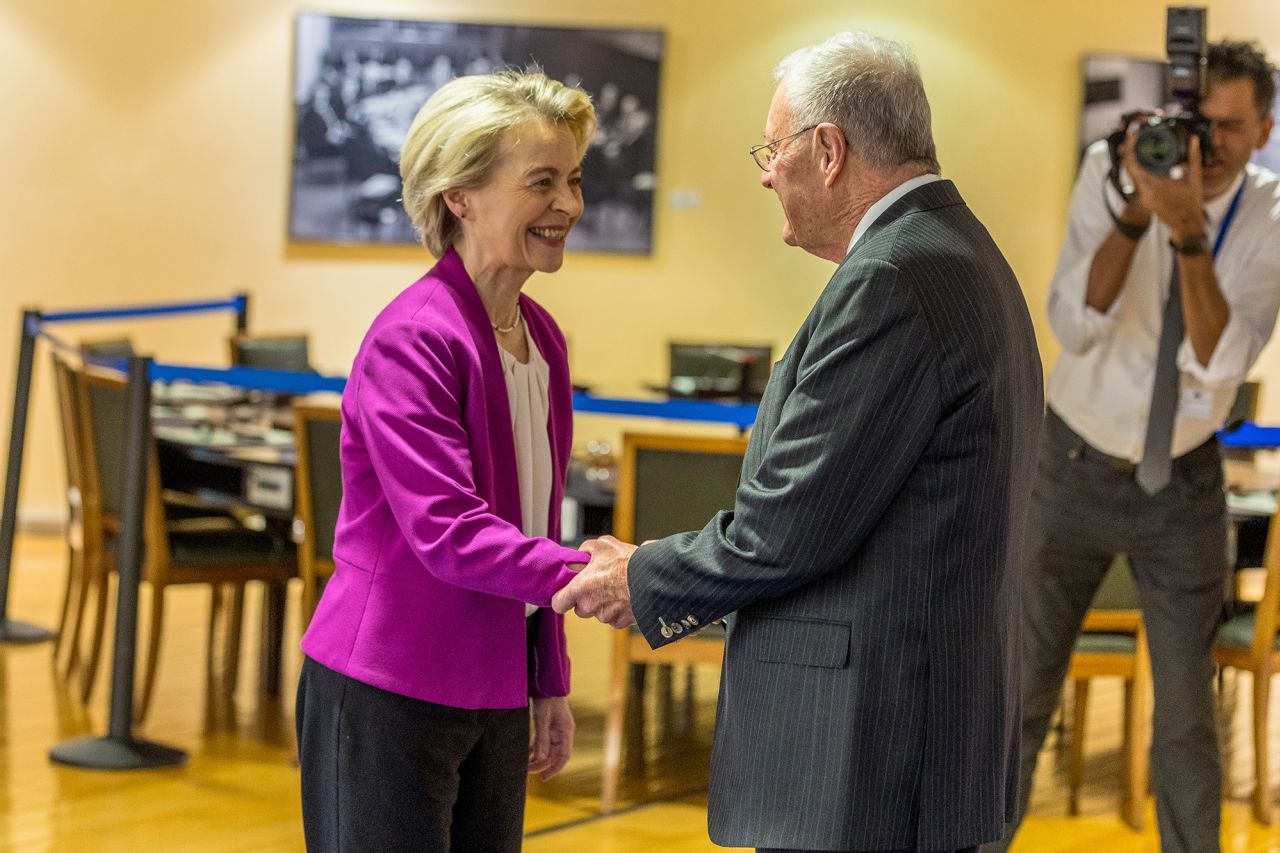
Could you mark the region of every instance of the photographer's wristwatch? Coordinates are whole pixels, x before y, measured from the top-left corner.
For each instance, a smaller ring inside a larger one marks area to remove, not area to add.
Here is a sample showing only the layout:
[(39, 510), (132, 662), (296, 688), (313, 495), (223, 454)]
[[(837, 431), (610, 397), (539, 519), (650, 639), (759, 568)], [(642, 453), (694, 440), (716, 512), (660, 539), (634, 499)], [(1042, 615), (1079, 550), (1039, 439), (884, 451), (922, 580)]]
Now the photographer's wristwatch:
[(1178, 254), (1191, 256), (1205, 254), (1209, 252), (1210, 248), (1207, 235), (1203, 233), (1195, 236), (1186, 238), (1180, 241), (1169, 240), (1170, 245)]

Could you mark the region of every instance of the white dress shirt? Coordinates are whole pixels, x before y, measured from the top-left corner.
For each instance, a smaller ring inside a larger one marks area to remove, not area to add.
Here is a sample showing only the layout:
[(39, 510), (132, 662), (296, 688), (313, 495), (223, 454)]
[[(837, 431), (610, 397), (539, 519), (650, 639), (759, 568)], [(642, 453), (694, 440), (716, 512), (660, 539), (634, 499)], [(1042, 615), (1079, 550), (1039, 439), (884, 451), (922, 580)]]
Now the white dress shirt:
[(886, 211), (899, 199), (916, 188), (941, 179), (939, 175), (930, 173), (918, 176), (904, 182), (888, 192), (865, 212), (855, 229), (847, 247), (846, 256), (851, 251), (858, 241), (882, 214)]
[[(1049, 378), (1048, 403), (1087, 443), (1108, 454), (1138, 462), (1143, 450), (1164, 307), (1168, 295), (1173, 262), (1168, 229), (1156, 217), (1136, 247), (1125, 284), (1107, 312), (1100, 313), (1085, 304), (1088, 275), (1095, 254), (1113, 227), (1103, 201), (1103, 183), (1110, 164), (1105, 141), (1089, 148), (1074, 189), (1066, 235), (1048, 295), (1048, 320), (1063, 349)], [(1178, 353), (1180, 392), (1171, 453), (1176, 457), (1196, 448), (1222, 426), (1238, 388), (1271, 335), (1280, 303), (1280, 178), (1252, 163), (1228, 190), (1205, 204), (1207, 234), (1212, 246), (1236, 191), (1244, 185), (1238, 206), (1215, 260), (1215, 272), (1231, 316), (1207, 365), (1199, 364), (1189, 340), (1185, 338)], [(1107, 197), (1114, 211), (1124, 208), (1119, 194), (1108, 184)]]
[[(548, 402), (549, 368), (534, 343), (525, 322), (525, 337), (529, 355), (528, 362), (522, 363), (504, 348), (499, 347), (507, 391), (516, 455), (522, 519), (521, 530), (527, 537), (547, 537), (552, 478), (552, 463), (548, 427), (549, 406)], [(532, 604), (526, 604), (526, 615), (532, 615), (538, 608)]]

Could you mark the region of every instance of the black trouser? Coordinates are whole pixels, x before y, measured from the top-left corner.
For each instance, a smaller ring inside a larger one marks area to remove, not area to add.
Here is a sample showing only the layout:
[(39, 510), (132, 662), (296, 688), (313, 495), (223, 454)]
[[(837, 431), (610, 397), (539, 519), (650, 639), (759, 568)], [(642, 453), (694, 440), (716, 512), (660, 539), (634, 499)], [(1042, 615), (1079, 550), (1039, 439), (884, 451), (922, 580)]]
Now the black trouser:
[[(1127, 553), (1138, 592), (1149, 645), (1155, 699), (1151, 764), (1161, 845), (1163, 853), (1208, 853), (1219, 849), (1221, 774), (1212, 687), (1212, 643), (1222, 615), (1226, 570), (1226, 520), (1220, 451), (1215, 439), (1174, 460), (1171, 483), (1155, 495), (1146, 495), (1135, 483), (1131, 468), (1092, 449), (1052, 412), (1048, 413), (1030, 511), (1022, 584), (1022, 656), (1021, 809), (1025, 814), (1038, 753), (1057, 705), (1082, 620), (1115, 554)], [(1005, 850), (1012, 837), (1013, 825), (1002, 843), (984, 849)]]
[(359, 853), (363, 851), (421, 851), (425, 853), (505, 853), (521, 849), (529, 740), (528, 709), (468, 710), (439, 705), (384, 691), (335, 672), (305, 657), (299, 682), (296, 716), (301, 774), (303, 819), (307, 848), (314, 853)]

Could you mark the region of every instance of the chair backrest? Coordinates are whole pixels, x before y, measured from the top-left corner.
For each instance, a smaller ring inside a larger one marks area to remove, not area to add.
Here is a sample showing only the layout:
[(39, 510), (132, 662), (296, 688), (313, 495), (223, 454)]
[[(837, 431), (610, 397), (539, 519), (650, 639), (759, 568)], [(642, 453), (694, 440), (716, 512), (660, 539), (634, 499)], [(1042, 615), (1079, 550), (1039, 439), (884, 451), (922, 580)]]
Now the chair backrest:
[[(1084, 618), (1082, 629), (1082, 643), (1087, 646), (1091, 635), (1104, 634), (1137, 634), (1142, 643), (1142, 612), (1136, 584), (1133, 578), (1128, 556), (1119, 553), (1113, 560), (1106, 573)], [(1081, 649), (1081, 643), (1077, 642), (1077, 649)]]
[(1280, 624), (1280, 510), (1272, 515), (1268, 530), (1263, 562), (1265, 577), (1263, 596), (1256, 608), (1254, 618), (1254, 633), (1251, 650), (1251, 655), (1256, 664), (1268, 659), (1275, 650), (1275, 643)]
[(625, 433), (623, 441), (614, 516), (614, 534), (623, 540), (637, 543), (681, 532), (702, 529), (718, 511), (733, 508), (747, 442), (746, 438), (718, 438), (694, 435)]
[(67, 354), (56, 349), (51, 353), (63, 450), (67, 476), (69, 497), (73, 492), (81, 499), (82, 461), (82, 431), (79, 423), (77, 374)]
[(1130, 610), (1138, 610), (1140, 606), (1136, 584), (1133, 579), (1127, 554), (1119, 554), (1114, 559), (1096, 593), (1090, 609), (1111, 611)]
[[(81, 469), (86, 508), (92, 503), (101, 513), (101, 519), (92, 526), (113, 530), (119, 521), (123, 504), (124, 482), (124, 452), (127, 429), (127, 381), (120, 372), (90, 365), (72, 371), (77, 388), (84, 451)], [(153, 438), (148, 450), (143, 523), (148, 571), (154, 571), (165, 564), (169, 548), (161, 496), (157, 455)], [(86, 510), (85, 528), (91, 527), (89, 514)]]
[(1261, 381), (1249, 380), (1241, 384), (1238, 388), (1230, 410), (1224, 421), (1224, 425), (1228, 427), (1241, 422), (1255, 420), (1258, 413)]
[(298, 515), (304, 525), (304, 549), (312, 559), (332, 560), (335, 527), (342, 496), (342, 487), (339, 451), (340, 429), (340, 411), (337, 407), (301, 403), (294, 406), (294, 430), (297, 450), (296, 499)]
[(119, 338), (117, 339), (110, 339), (82, 341), (78, 344), (82, 356), (88, 359), (115, 361), (127, 359), (136, 354), (130, 338)]
[(309, 360), (309, 340), (306, 334), (248, 335), (235, 335), (229, 339), (230, 358), (233, 365), (303, 372), (315, 372)]
[(296, 495), (295, 504), (297, 516), (302, 528), (302, 541), (299, 553), (299, 571), (303, 581), (303, 621), (308, 623), (318, 598), (319, 582), (333, 572), (333, 550), (335, 529), (342, 497), (342, 483), (339, 451), (340, 435), (340, 411), (338, 406), (296, 402), (293, 408), (293, 426), (297, 451), (297, 463), (295, 479)]
[[(1256, 421), (1261, 391), (1261, 381), (1251, 380), (1243, 383), (1238, 387), (1233, 403), (1223, 423), (1226, 430), (1233, 430), (1242, 423)], [(1224, 459), (1251, 462), (1256, 456), (1256, 448), (1246, 447), (1222, 447)]]

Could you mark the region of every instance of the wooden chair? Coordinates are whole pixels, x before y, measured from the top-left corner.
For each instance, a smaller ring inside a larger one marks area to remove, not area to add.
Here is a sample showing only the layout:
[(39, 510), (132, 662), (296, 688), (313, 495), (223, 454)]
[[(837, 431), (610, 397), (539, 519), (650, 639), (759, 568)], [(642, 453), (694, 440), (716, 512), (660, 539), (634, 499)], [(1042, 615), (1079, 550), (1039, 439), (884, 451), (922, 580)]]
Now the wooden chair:
[(324, 583), (334, 570), (333, 549), (335, 528), (342, 495), (342, 486), (339, 453), (340, 425), (340, 410), (337, 406), (298, 402), (293, 406), (293, 428), (297, 447), (296, 490), (296, 512), (302, 534), (299, 552), (299, 570), (303, 582), (301, 620), (304, 632), (313, 615)]
[[(701, 529), (720, 509), (732, 509), (747, 441), (743, 438), (713, 438), (679, 435), (626, 434), (623, 440), (613, 527), (616, 536), (626, 542), (639, 542), (689, 530)], [(606, 707), (601, 806), (602, 813), (610, 813), (616, 804), (628, 686), (633, 666), (684, 664), (719, 664), (722, 659), (725, 633), (722, 625), (709, 625), (693, 636), (654, 651), (636, 629), (615, 631)]]
[(1271, 516), (1263, 560), (1265, 579), (1262, 598), (1253, 612), (1235, 616), (1227, 620), (1219, 630), (1214, 647), (1214, 658), (1221, 667), (1231, 667), (1252, 673), (1253, 742), (1255, 763), (1255, 787), (1251, 805), (1254, 818), (1262, 824), (1271, 824), (1273, 815), (1268, 734), (1269, 699), (1272, 676), (1280, 670), (1280, 616), (1280, 512)]
[[(54, 349), (51, 355), (67, 484), (68, 523), (66, 529), (68, 552), (67, 583), (62, 603), (54, 649), (55, 671), (64, 683), (70, 681), (80, 664), (80, 637), (90, 589), (90, 573), (86, 569), (86, 557), (81, 506), (83, 486), (81, 432), (73, 368), (80, 364), (80, 358), (66, 351)], [(79, 342), (78, 347), (80, 357), (110, 360), (127, 358), (135, 353), (130, 338), (114, 338)], [(89, 562), (100, 561), (100, 556), (91, 552), (96, 543), (90, 542)]]
[(233, 365), (270, 369), (306, 372), (315, 372), (309, 357), (309, 337), (305, 334), (254, 335), (240, 334), (228, 339), (230, 360)]
[(79, 639), (89, 591), (89, 576), (86, 570), (85, 545), (82, 514), (82, 451), (74, 373), (67, 354), (56, 349), (51, 353), (67, 486), (66, 493), (68, 516), (66, 539), (68, 550), (67, 581), (62, 603), (54, 649), (55, 668), (62, 681), (69, 681), (79, 665)]
[(1141, 830), (1148, 785), (1149, 764), (1151, 672), (1145, 632), (1127, 559), (1121, 557), (1114, 562), (1087, 613), (1071, 659), (1068, 677), (1073, 683), (1074, 703), (1068, 772), (1069, 788), (1068, 814), (1078, 815), (1079, 792), (1083, 779), (1084, 736), (1087, 729), (1087, 708), (1091, 678), (1111, 676), (1124, 679), (1124, 704), (1121, 817), (1132, 829)]
[[(148, 710), (157, 674), (166, 587), (176, 584), (210, 584), (214, 592), (210, 621), (209, 669), (212, 675), (216, 663), (215, 638), (220, 620), (224, 623), (225, 644), (221, 682), (227, 699), (234, 691), (238, 667), (244, 584), (251, 580), (282, 584), (297, 574), (297, 554), (276, 538), (229, 523), (211, 523), (206, 517), (169, 518), (163, 504), (157, 455), (153, 441), (149, 453), (144, 519), (144, 559), (141, 578), (151, 589), (150, 609), (143, 621), (148, 627), (144, 656), (138, 668), (141, 681), (135, 706), (135, 720), (140, 723)], [(120, 449), (124, 444), (126, 383), (120, 373), (87, 366), (77, 374), (80, 420), (83, 431), (83, 513), (86, 542), (100, 548), (102, 568), (95, 572), (99, 598), (105, 602), (108, 572), (114, 568), (114, 544), (124, 483)], [(86, 665), (83, 694), (86, 701), (91, 688), (105, 619), (99, 618), (95, 627), (93, 666)]]

